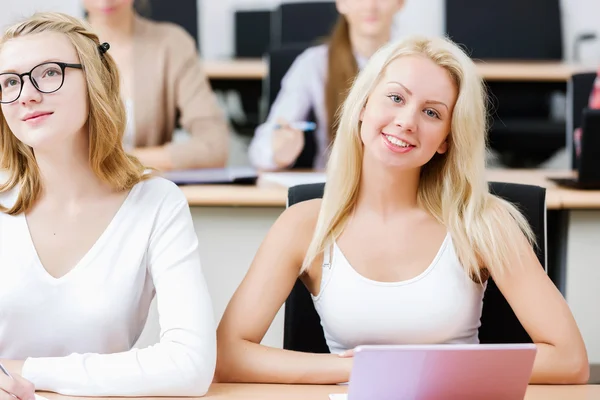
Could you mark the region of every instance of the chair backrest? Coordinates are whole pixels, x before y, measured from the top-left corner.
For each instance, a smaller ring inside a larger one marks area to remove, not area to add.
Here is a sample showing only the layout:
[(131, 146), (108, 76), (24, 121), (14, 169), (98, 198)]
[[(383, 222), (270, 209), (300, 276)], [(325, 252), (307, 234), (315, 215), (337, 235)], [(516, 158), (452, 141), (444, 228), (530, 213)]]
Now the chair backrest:
[[(299, 279), (295, 284), (285, 304), (284, 337), (283, 348), (291, 350), (318, 353), (325, 353), (329, 352), (319, 317), (314, 307), (310, 294)], [(532, 341), (507, 302), (490, 277), (484, 298), (479, 337), (480, 343), (526, 343)], [(537, 186), (499, 182), (490, 182), (490, 192), (509, 201), (519, 208), (527, 219), (536, 237), (536, 254), (542, 266), (547, 269), (546, 250), (546, 217), (545, 188)], [(324, 183), (315, 184), (301, 185), (290, 188), (288, 192), (288, 206), (304, 201), (323, 197)]]
[(259, 58), (264, 56), (268, 51), (270, 45), (271, 31), (271, 18), (272, 14), (271, 10), (236, 10), (234, 15), (235, 27), (235, 49), (234, 53), (236, 58)]
[(330, 34), (333, 27), (338, 18), (338, 13), (336, 7), (335, 2), (331, 1), (321, 2), (306, 2), (284, 3), (275, 9), (272, 21), (271, 32), (271, 46), (285, 46), (291, 44), (297, 44), (312, 45), (317, 41), (326, 37)]
[[(281, 88), (281, 84), (282, 80), (294, 61), (308, 46), (301, 44), (295, 44), (281, 47), (273, 48), (268, 52), (267, 58), (268, 62), (269, 74), (267, 78), (264, 82), (263, 93), (267, 93), (267, 97), (269, 109), (271, 108)], [(292, 169), (308, 169), (313, 168), (314, 160), (317, 150), (316, 140), (314, 136), (314, 132), (305, 132), (305, 145), (302, 151)], [(317, 122), (314, 114), (311, 110), (306, 117), (306, 121)]]
[(570, 165), (572, 169), (577, 169), (577, 158), (575, 153), (575, 149), (573, 141), (573, 134), (575, 129), (581, 127), (582, 121), (583, 110), (588, 107), (590, 97), (594, 82), (596, 78), (597, 74), (593, 72), (587, 73), (580, 73), (572, 75), (567, 84), (567, 100), (566, 140), (567, 148), (571, 161)]
[(513, 59), (562, 60), (563, 50), (560, 0), (516, 0), (494, 1), (468, 0), (446, 0), (446, 32), (455, 41), (465, 46), (472, 57), (479, 59)]
[(267, 93), (267, 97), (269, 108), (272, 106), (281, 88), (281, 84), (282, 80), (291, 66), (298, 56), (308, 48), (308, 46), (303, 44), (296, 44), (292, 45), (270, 47), (267, 54), (267, 61), (269, 74), (265, 80), (263, 89), (264, 93)]

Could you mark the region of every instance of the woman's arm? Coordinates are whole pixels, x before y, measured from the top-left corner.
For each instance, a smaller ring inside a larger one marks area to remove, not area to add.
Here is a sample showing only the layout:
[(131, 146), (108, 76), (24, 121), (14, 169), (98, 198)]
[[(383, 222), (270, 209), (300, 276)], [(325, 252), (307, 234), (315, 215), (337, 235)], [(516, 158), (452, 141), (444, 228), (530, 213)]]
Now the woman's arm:
[(64, 357), (27, 359), (23, 367), (23, 377), (34, 383), (37, 389), (70, 395), (97, 396), (201, 396), (206, 393), (213, 378), (216, 359), (216, 329), (211, 302), (202, 271), (198, 251), (198, 243), (188, 205), (184, 195), (172, 183), (164, 187), (167, 192), (148, 245), (147, 264), (156, 291), (160, 328), (160, 342), (150, 347), (112, 354), (74, 354)]
[[(311, 95), (310, 85), (320, 80), (320, 64), (326, 63), (326, 58), (321, 57), (321, 52), (325, 57), (327, 52), (319, 48), (311, 48), (302, 53), (293, 63), (282, 80), (280, 90), (269, 111), (267, 119), (264, 123), (258, 126), (249, 147), (249, 160), (254, 167), (263, 170), (276, 170), (283, 167), (276, 162), (274, 151), (274, 137), (279, 131), (275, 128), (281, 120), (289, 123), (305, 120), (314, 106), (314, 100)], [(302, 136), (303, 143), (303, 133), (299, 132)]]
[(315, 224), (320, 202), (314, 200), (297, 204), (286, 210), (274, 224), (260, 248), (245, 278), (229, 303), (218, 329), (218, 354), (216, 380), (223, 382), (297, 383), (325, 384), (346, 382), (349, 377), (352, 360), (329, 354), (310, 354), (267, 347), (260, 344), (261, 340), (288, 296), (298, 276), (304, 255), (310, 241)]
[(513, 260), (505, 272), (496, 274), (492, 270), (492, 277), (520, 321), (538, 348), (530, 383), (549, 384), (585, 384), (589, 378), (589, 365), (584, 342), (575, 320), (564, 298), (545, 272), (523, 234), (509, 247), (515, 250)]
[(167, 143), (163, 146), (136, 149), (131, 153), (138, 157), (143, 164), (162, 170), (204, 168), (223, 168), (227, 164), (230, 135), (229, 128), (224, 112), (221, 108), (202, 67), (196, 45), (192, 37), (180, 27), (169, 32), (174, 36), (169, 41), (169, 57), (168, 64), (175, 78), (168, 83), (174, 85), (175, 100), (179, 113), (179, 122), (183, 129), (191, 135), (188, 141)]

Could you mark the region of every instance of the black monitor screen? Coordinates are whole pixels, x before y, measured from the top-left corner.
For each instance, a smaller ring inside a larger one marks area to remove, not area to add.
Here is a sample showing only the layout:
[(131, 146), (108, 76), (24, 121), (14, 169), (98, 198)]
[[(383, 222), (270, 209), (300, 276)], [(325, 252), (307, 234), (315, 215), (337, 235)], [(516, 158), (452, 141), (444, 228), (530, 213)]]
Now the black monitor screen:
[(449, 37), (456, 42), (465, 46), (471, 57), (478, 59), (562, 60), (562, 39), (561, 16), (559, 0), (446, 0), (446, 31)]

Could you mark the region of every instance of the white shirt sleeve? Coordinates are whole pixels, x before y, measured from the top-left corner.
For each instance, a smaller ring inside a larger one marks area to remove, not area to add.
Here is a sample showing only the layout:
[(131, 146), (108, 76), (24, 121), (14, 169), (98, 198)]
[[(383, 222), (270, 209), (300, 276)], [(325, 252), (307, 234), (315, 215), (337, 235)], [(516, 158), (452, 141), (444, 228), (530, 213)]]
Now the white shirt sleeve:
[(302, 121), (309, 115), (311, 108), (315, 106), (311, 91), (311, 85), (324, 85), (319, 74), (319, 68), (325, 60), (315, 58), (320, 58), (322, 51), (316, 52), (314, 48), (309, 48), (298, 56), (282, 80), (280, 90), (270, 110), (266, 121), (258, 126), (249, 147), (249, 160), (254, 167), (263, 170), (276, 170), (277, 166), (274, 161), (272, 139), (277, 120), (281, 118), (289, 122)]
[(34, 384), (37, 390), (50, 391), (68, 395), (101, 396), (201, 396), (206, 393), (213, 379), (216, 361), (216, 326), (209, 294), (201, 268), (197, 239), (187, 201), (181, 190), (169, 190), (161, 206), (148, 246), (148, 266), (156, 291), (159, 319), (161, 330), (159, 343), (144, 349), (136, 349), (116, 354), (73, 354), (63, 357), (30, 358), (26, 360), (23, 369), (23, 376)]

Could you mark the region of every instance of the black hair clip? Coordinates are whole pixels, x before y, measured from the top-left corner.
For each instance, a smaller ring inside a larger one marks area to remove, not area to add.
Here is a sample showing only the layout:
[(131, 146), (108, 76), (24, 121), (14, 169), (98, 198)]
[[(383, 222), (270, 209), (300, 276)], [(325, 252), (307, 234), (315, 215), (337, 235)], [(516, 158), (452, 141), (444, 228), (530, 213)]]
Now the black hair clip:
[(106, 42), (105, 42), (98, 46), (98, 48), (101, 54), (103, 54), (107, 52), (110, 49), (110, 45)]

